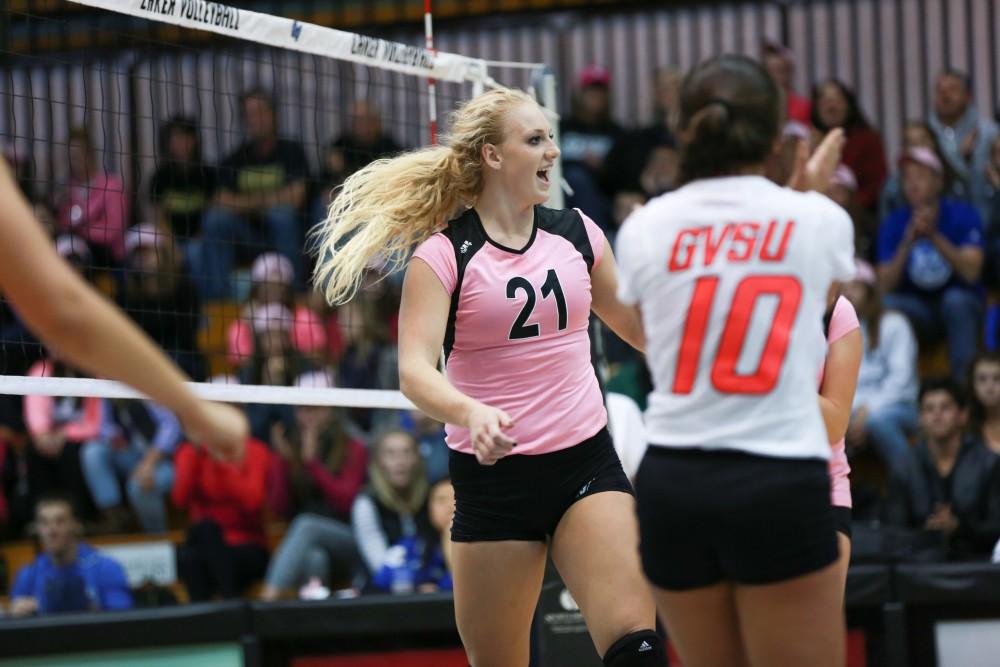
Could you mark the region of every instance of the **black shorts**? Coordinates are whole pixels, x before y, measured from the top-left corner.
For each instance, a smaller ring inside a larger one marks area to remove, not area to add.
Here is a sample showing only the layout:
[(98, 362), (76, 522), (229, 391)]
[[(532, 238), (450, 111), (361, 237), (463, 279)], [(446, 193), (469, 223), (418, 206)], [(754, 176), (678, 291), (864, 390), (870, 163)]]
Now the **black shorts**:
[(833, 508), (834, 522), (836, 531), (845, 535), (848, 539), (852, 539), (852, 509), (849, 507), (834, 505)]
[(708, 586), (724, 580), (749, 585), (775, 583), (816, 571), (837, 561), (838, 554), (827, 464), (823, 460), (770, 458), (733, 451), (715, 451), (650, 446), (637, 472), (636, 483), (641, 558), (647, 578), (661, 589), (679, 591)]
[(573, 503), (587, 496), (606, 491), (620, 491), (632, 494), (632, 487), (625, 474), (606, 428), (602, 428), (596, 435), (574, 446), (551, 453), (534, 455), (508, 455), (492, 466), (480, 465), (474, 455), (450, 451), (449, 470), (455, 492), (456, 506), (452, 530), (452, 541), (463, 542), (514, 540), (545, 542), (554, 532), (562, 516)]

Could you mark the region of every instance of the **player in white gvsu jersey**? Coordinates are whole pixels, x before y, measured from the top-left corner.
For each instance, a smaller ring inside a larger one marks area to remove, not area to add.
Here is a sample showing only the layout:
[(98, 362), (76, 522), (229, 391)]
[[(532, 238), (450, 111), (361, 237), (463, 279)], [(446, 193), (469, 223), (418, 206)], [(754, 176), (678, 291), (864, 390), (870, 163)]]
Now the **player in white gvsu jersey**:
[(643, 319), (654, 386), (647, 414), (649, 448), (636, 476), (643, 568), (654, 589), (660, 613), (686, 667), (723, 665), (842, 666), (844, 639), (835, 562), (838, 554), (826, 462), (831, 451), (816, 392), (816, 379), (825, 356), (823, 321), (830, 284), (853, 276), (853, 228), (848, 214), (823, 195), (782, 188), (763, 177), (765, 160), (774, 152), (781, 122), (781, 94), (759, 65), (743, 57), (723, 56), (702, 63), (686, 77), (682, 90), (682, 188), (649, 203), (626, 221), (618, 237), (621, 300), (638, 306)]

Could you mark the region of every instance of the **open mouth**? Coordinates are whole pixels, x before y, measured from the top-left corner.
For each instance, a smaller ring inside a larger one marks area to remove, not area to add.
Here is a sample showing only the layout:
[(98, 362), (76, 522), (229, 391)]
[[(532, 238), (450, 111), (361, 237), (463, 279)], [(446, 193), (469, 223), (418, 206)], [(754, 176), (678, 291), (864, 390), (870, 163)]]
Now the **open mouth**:
[(545, 183), (549, 185), (549, 169), (544, 169), (536, 172), (536, 176)]

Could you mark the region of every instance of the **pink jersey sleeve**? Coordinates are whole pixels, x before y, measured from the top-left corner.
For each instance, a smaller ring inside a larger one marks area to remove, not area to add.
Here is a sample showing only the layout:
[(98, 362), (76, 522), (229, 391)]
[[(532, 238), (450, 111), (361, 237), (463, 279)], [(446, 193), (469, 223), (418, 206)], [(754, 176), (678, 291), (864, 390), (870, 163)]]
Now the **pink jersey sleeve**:
[(850, 332), (860, 327), (859, 321), (855, 309), (849, 300), (843, 296), (840, 296), (835, 305), (831, 318), (830, 324), (828, 328), (827, 339), (828, 344), (832, 344)]
[(595, 222), (579, 209), (574, 209), (580, 214), (585, 226), (586, 231), (592, 247), (594, 258), (594, 265), (595, 269), (600, 263), (603, 256), (605, 245), (605, 237), (603, 232)]
[(437, 233), (419, 245), (413, 256), (420, 259), (426, 263), (438, 277), (448, 294), (453, 294), (457, 281), (457, 269), (454, 251), (451, 241), (443, 234)]
[[(831, 457), (829, 463), (829, 470), (831, 478), (831, 499), (833, 506), (852, 507), (852, 501), (849, 476), (851, 470), (846, 454), (845, 442), (842, 438), (840, 441), (832, 445)], [(832, 344), (860, 326), (855, 309), (847, 298), (840, 296), (835, 304), (827, 334), (828, 344)]]

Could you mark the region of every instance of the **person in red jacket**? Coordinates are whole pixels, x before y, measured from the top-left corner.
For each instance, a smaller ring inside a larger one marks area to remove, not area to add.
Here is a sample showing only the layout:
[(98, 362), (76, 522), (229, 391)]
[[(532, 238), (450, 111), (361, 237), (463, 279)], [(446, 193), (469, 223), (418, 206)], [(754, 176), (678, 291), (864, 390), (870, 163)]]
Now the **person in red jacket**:
[(828, 79), (814, 88), (812, 99), (811, 123), (823, 136), (834, 128), (842, 128), (845, 134), (845, 143), (842, 154), (842, 163), (851, 169), (857, 180), (856, 202), (863, 211), (872, 212), (876, 209), (881, 189), (887, 178), (888, 170), (882, 138), (864, 116), (854, 92), (843, 83), (834, 79)]
[[(295, 408), (295, 424), (287, 432), (279, 424), (273, 428), (272, 443), (278, 455), (275, 459), (276, 474), (271, 477), (276, 489), (270, 495), (274, 512), (286, 516), (297, 515), (270, 563), (261, 596), (265, 600), (275, 600), (312, 578), (329, 585), (333, 566), (350, 576), (352, 585), (359, 587), (364, 583), (365, 567), (360, 557), (349, 522), (352, 503), (365, 482), (368, 459), (366, 447), (359, 441), (351, 438), (343, 428), (343, 414), (335, 408), (320, 406), (300, 406)], [(302, 375), (296, 386), (328, 387), (333, 385), (327, 372), (320, 371)]]
[(175, 480), (171, 496), (175, 506), (188, 511), (191, 522), (186, 541), (178, 550), (178, 570), (192, 601), (204, 601), (217, 594), (224, 598), (238, 597), (249, 584), (263, 577), (268, 561), (268, 551), (262, 511), (264, 506), (268, 473), (272, 455), (266, 445), (251, 437), (246, 441), (244, 458), (234, 461), (220, 460), (201, 447), (186, 443), (177, 452), (175, 464)]

